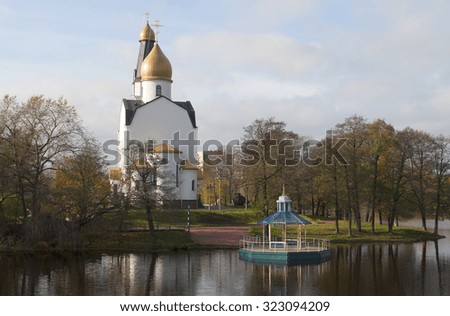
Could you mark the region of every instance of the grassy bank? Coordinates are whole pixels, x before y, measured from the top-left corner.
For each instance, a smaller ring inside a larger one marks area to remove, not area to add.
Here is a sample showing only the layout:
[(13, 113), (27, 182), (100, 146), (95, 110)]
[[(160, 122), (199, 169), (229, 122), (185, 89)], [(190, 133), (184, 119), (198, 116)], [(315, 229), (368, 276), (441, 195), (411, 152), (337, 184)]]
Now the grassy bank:
[[(370, 223), (362, 223), (362, 232), (357, 232), (354, 224), (352, 228), (352, 236), (348, 234), (348, 221), (339, 221), (339, 234), (336, 233), (336, 228), (334, 220), (330, 220), (312, 219), (306, 216), (303, 216), (313, 223), (312, 225), (302, 226), (302, 235), (306, 235), (307, 238), (316, 238), (327, 239), (334, 243), (360, 243), (383, 242), (413, 242), (429, 240), (436, 240), (444, 237), (432, 233), (423, 231), (422, 229), (409, 227), (394, 227), (393, 233), (389, 235), (387, 225), (375, 225), (375, 233), (372, 235)], [(262, 235), (262, 227), (251, 227), (251, 234)], [(275, 236), (280, 236), (281, 232), (279, 227), (275, 227), (273, 230)], [(295, 232), (295, 228), (289, 228), (291, 232)]]
[[(362, 223), (362, 232), (357, 232), (353, 225), (352, 237), (348, 235), (348, 222), (339, 220), (340, 233), (336, 234), (335, 224), (333, 220), (307, 217), (303, 216), (313, 223), (312, 225), (302, 226), (302, 231), (307, 237), (327, 239), (334, 243), (405, 242), (412, 242), (428, 240), (435, 240), (441, 237), (417, 228), (405, 227), (394, 227), (393, 234), (388, 234), (386, 225), (375, 225), (375, 234), (371, 233), (370, 223)], [(102, 249), (115, 249), (149, 251), (157, 249), (166, 249), (170, 250), (202, 248), (202, 246), (188, 240), (186, 231), (158, 231), (159, 236), (157, 245), (151, 245), (148, 232), (137, 230), (148, 228), (144, 210), (135, 210), (130, 212), (127, 220), (126, 227), (135, 228), (128, 232), (122, 233), (120, 241), (117, 237), (108, 236), (95, 244), (95, 248)], [(221, 211), (191, 210), (191, 226), (241, 226), (250, 225), (250, 234), (262, 235), (262, 227), (254, 225), (264, 216), (260, 210), (229, 209)], [(176, 211), (154, 211), (155, 227), (161, 229), (185, 229), (187, 220), (187, 211), (174, 210)], [(281, 235), (280, 227), (273, 227), (274, 235)], [(116, 222), (118, 218), (110, 217), (111, 224)], [(297, 228), (291, 227), (294, 232)]]
[[(263, 212), (259, 210), (232, 209), (220, 210), (206, 210), (200, 209), (190, 211), (190, 224), (193, 226), (237, 226), (255, 224), (263, 217)], [(186, 210), (163, 210), (163, 211), (153, 211), (154, 224), (156, 228), (184, 228), (187, 224), (187, 217), (188, 215)], [(125, 216), (124, 229), (144, 229), (148, 227), (145, 211), (141, 210), (132, 210)], [(120, 215), (111, 213), (106, 215), (105, 218), (111, 227), (118, 227), (120, 220)]]
[[(44, 242), (31, 247), (18, 244), (0, 244), (0, 251), (72, 251), (76, 250), (101, 251), (145, 252), (170, 250), (202, 249), (206, 246), (200, 245), (189, 239), (185, 230), (187, 222), (187, 211), (176, 210), (170, 211), (154, 211), (155, 227), (157, 231), (157, 243), (152, 243), (147, 227), (146, 212), (142, 210), (133, 210), (128, 213), (124, 220), (121, 233), (118, 229), (121, 219), (119, 215), (113, 213), (105, 215), (100, 228), (96, 231), (85, 236), (85, 246), (75, 249), (68, 247), (53, 248)], [(370, 231), (370, 223), (363, 223), (361, 232), (357, 232), (353, 225), (352, 237), (348, 235), (348, 223), (344, 221), (339, 221), (340, 233), (336, 234), (334, 221), (328, 219), (312, 218), (304, 216), (314, 224), (301, 227), (306, 237), (328, 239), (333, 243), (405, 242), (413, 242), (425, 240), (435, 240), (441, 237), (417, 228), (403, 227), (395, 227), (392, 234), (387, 234), (387, 225), (375, 225), (375, 235)], [(250, 234), (262, 235), (262, 227), (254, 225), (263, 217), (262, 210), (227, 209), (222, 211), (212, 210), (192, 210), (190, 216), (191, 226), (207, 226), (211, 227), (236, 226), (251, 226)], [(280, 235), (280, 227), (273, 227), (273, 235)], [(295, 231), (295, 227), (289, 228)]]

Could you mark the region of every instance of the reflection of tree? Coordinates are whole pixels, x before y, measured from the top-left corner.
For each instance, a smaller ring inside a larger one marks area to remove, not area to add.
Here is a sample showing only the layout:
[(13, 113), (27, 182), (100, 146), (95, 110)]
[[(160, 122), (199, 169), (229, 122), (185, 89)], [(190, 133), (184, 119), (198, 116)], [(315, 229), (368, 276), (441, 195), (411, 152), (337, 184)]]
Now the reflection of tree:
[(421, 287), (420, 291), (421, 295), (425, 295), (425, 283), (426, 265), (426, 260), (427, 246), (427, 242), (423, 242), (422, 245), (421, 267), (421, 274), (420, 272), (421, 278)]
[(435, 247), (436, 260), (438, 275), (438, 283), (439, 295), (444, 295), (443, 287), (441, 266), (440, 262), (439, 253), (438, 241), (436, 240), (434, 241)]
[(158, 255), (155, 253), (151, 255), (151, 260), (148, 273), (147, 278), (145, 289), (145, 293), (144, 294), (148, 296), (152, 294), (151, 292), (152, 292), (154, 280), (156, 263)]
[(390, 266), (391, 267), (393, 280), (398, 289), (401, 289), (400, 285), (400, 281), (398, 267), (398, 245), (389, 244), (388, 247), (388, 255)]

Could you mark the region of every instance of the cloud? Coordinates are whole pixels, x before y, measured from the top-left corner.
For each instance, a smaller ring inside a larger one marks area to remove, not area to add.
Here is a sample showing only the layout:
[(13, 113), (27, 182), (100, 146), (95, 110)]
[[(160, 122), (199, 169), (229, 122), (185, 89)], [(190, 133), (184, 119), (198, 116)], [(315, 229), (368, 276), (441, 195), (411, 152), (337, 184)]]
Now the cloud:
[(0, 15), (9, 15), (13, 13), (13, 10), (8, 6), (0, 4)]
[[(175, 100), (191, 100), (196, 110), (201, 138), (241, 138), (243, 126), (250, 124), (254, 119), (273, 116), (288, 123), (287, 127), (301, 134), (322, 137), (323, 131), (355, 113), (371, 119), (383, 118), (397, 128), (409, 126), (435, 133), (450, 134), (450, 127), (444, 120), (450, 113), (450, 64), (447, 59), (450, 54), (450, 21), (448, 17), (450, 2), (441, 0), (427, 1), (348, 1), (343, 5), (332, 2), (308, 0), (265, 1), (229, 1), (221, 3), (224, 12), (216, 11), (217, 19), (206, 12), (193, 16), (204, 7), (196, 3), (195, 10), (187, 10), (181, 20), (179, 10), (171, 10), (171, 4), (161, 5), (168, 14), (179, 12), (168, 19), (191, 21), (175, 36), (167, 36), (161, 46), (173, 65), (173, 81), (172, 95)], [(0, 83), (1, 90), (27, 98), (31, 93), (43, 93), (52, 97), (64, 96), (77, 106), (87, 126), (99, 138), (115, 137), (121, 98), (129, 97), (131, 90), (131, 74), (136, 62), (138, 50), (136, 39), (139, 28), (120, 39), (121, 25), (100, 18), (93, 7), (90, 22), (67, 26), (63, 31), (20, 24), (4, 34), (10, 42), (0, 53), (1, 78)], [(132, 24), (135, 13), (126, 10), (126, 25)], [(11, 13), (9, 6), (0, 5), (0, 15)], [(59, 24), (58, 15), (52, 15), (53, 25)], [(99, 26), (96, 32), (86, 32), (95, 25)], [(32, 41), (20, 41), (25, 35)], [(112, 6), (109, 11), (119, 10)]]
[(320, 47), (308, 44), (304, 44), (293, 38), (282, 34), (269, 33), (263, 34), (249, 34), (221, 31), (194, 35), (184, 35), (176, 39), (173, 45), (174, 60), (183, 66), (196, 65), (198, 71), (208, 71), (224, 72), (232, 70), (242, 72), (247, 71), (287, 77), (296, 77), (313, 68), (320, 54)]

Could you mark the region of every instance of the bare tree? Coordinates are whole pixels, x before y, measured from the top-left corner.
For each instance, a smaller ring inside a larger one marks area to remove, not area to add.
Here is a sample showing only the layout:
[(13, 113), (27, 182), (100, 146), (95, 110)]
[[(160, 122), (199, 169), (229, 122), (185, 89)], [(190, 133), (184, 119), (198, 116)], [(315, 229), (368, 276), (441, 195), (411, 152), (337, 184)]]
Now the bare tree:
[(20, 105), (14, 97), (5, 96), (2, 103), (2, 111), (7, 117), (3, 125), (2, 142), (9, 148), (2, 154), (10, 163), (14, 171), (18, 185), (18, 194), (25, 217), (29, 209), (31, 217), (39, 215), (44, 196), (43, 192), (49, 185), (50, 176), (49, 171), (54, 170), (54, 164), (58, 158), (73, 151), (77, 146), (82, 130), (80, 121), (74, 107), (69, 105), (67, 101), (62, 99), (55, 100), (41, 96), (34, 96)]
[(443, 204), (443, 195), (444, 189), (449, 177), (448, 172), (450, 167), (449, 146), (449, 140), (441, 135), (434, 138), (433, 143), (433, 150), (432, 148), (434, 166), (433, 170), (435, 186), (435, 214), (434, 218), (435, 222), (434, 229), (434, 234), (438, 234), (438, 222), (441, 215), (442, 208)]
[(156, 243), (157, 237), (155, 231), (154, 224), (153, 211), (158, 207), (162, 207), (165, 203), (174, 199), (175, 181), (170, 170), (170, 166), (164, 158), (157, 154), (153, 153), (151, 148), (144, 153), (142, 148), (133, 145), (128, 151), (128, 158), (129, 164), (126, 171), (126, 179), (123, 181), (130, 181), (130, 191), (126, 193), (129, 194), (132, 203), (138, 207), (143, 207), (146, 212), (148, 227), (152, 241)]

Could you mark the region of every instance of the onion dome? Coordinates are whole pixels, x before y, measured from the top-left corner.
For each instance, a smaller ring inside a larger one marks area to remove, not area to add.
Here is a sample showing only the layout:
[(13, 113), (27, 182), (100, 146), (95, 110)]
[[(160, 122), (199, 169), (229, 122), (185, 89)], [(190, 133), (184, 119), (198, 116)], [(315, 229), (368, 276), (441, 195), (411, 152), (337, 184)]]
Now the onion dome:
[(141, 80), (166, 80), (172, 82), (172, 68), (169, 60), (164, 54), (158, 44), (157, 42), (151, 51), (142, 63), (141, 68)]
[(139, 41), (146, 41), (151, 40), (155, 41), (155, 34), (154, 32), (147, 21), (146, 25), (144, 27), (141, 31), (140, 34)]

